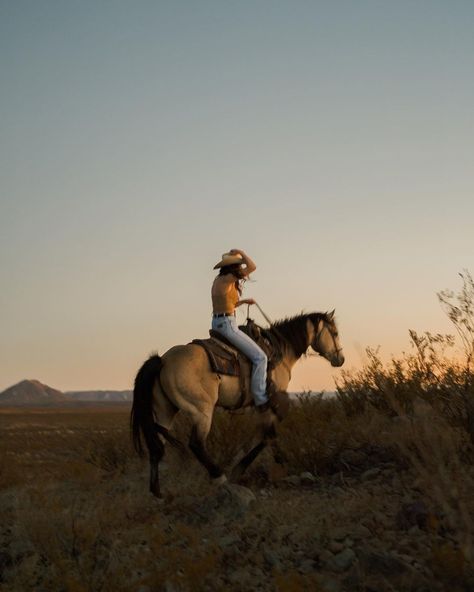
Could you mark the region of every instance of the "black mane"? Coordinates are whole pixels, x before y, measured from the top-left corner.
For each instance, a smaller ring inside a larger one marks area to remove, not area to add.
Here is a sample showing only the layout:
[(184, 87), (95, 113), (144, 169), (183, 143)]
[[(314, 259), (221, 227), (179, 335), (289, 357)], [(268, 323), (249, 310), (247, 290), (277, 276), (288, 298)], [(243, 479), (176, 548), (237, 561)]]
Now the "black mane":
[(294, 351), (295, 355), (299, 357), (305, 353), (308, 347), (307, 338), (307, 319), (311, 320), (316, 327), (321, 319), (329, 324), (330, 320), (327, 313), (317, 313), (310, 313), (297, 315), (280, 320), (273, 323), (269, 330), (280, 343), (284, 347), (290, 345)]

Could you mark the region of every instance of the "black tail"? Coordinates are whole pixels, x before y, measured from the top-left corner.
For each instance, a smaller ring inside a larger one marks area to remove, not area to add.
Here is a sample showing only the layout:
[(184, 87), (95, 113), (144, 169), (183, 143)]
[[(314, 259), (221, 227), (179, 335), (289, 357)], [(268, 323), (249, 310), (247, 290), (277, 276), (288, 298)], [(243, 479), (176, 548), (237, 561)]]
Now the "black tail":
[(158, 440), (155, 436), (155, 419), (153, 411), (153, 388), (155, 381), (159, 376), (162, 368), (162, 360), (159, 355), (154, 354), (144, 363), (138, 372), (135, 381), (133, 396), (133, 403), (131, 412), (130, 423), (134, 448), (141, 457), (144, 453), (142, 441), (142, 434), (151, 454)]

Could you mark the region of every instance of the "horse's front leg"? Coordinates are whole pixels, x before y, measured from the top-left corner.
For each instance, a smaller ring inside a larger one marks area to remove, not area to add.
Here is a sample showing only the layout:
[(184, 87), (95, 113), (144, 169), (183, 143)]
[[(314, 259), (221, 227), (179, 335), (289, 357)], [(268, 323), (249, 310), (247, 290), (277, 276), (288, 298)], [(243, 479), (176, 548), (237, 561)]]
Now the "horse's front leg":
[(211, 427), (212, 419), (202, 413), (193, 414), (193, 425), (189, 442), (189, 447), (201, 464), (205, 467), (214, 483), (220, 484), (226, 482), (227, 479), (221, 468), (212, 460), (207, 450), (206, 440)]
[(276, 437), (276, 431), (275, 427), (276, 417), (270, 410), (262, 415), (262, 420), (256, 435), (255, 435), (247, 449), (249, 450), (235, 465), (231, 473), (231, 481), (238, 481), (247, 469), (267, 445), (271, 440), (272, 444)]

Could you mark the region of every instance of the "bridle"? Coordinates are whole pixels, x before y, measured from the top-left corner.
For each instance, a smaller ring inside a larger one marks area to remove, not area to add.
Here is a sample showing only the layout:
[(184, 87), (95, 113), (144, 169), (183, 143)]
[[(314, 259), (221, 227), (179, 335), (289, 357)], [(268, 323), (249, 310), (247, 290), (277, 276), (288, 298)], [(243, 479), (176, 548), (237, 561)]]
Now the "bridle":
[[(328, 331), (332, 338), (335, 352), (337, 356), (339, 355), (343, 348), (337, 346), (336, 338), (331, 330), (325, 325), (324, 321), (322, 322), (323, 326), (318, 331), (313, 341), (313, 343), (319, 344), (320, 337), (322, 332), (325, 327)], [(319, 356), (324, 357), (326, 357), (324, 355), (313, 346), (313, 348)]]

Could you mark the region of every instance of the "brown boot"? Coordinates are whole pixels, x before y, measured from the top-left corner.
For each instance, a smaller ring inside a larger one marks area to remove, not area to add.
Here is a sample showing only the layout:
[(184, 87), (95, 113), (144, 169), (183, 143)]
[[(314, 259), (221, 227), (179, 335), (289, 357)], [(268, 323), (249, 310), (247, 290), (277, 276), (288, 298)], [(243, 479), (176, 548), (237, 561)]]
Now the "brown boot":
[(272, 394), (267, 402), (261, 405), (255, 406), (260, 413), (264, 413), (270, 410), (274, 413), (279, 421), (282, 421), (287, 414), (289, 410), (289, 397), (287, 391), (277, 391)]
[(271, 405), (270, 401), (268, 401), (263, 404), (259, 405), (256, 405), (256, 408), (258, 412), (262, 414), (271, 409)]

